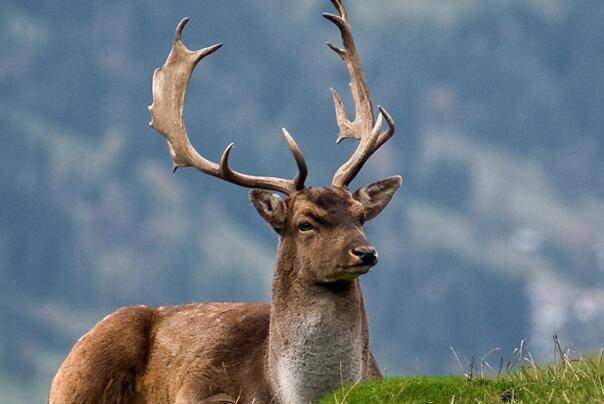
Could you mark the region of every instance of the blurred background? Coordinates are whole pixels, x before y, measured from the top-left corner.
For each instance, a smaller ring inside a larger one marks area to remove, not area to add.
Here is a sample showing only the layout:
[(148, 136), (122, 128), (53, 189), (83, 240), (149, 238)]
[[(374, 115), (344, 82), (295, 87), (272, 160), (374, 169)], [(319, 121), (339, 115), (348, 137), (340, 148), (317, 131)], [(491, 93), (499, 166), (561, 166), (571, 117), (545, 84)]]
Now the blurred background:
[[(349, 101), (345, 67), (323, 42), (340, 43), (338, 31), (319, 14), (332, 10), (329, 0), (266, 1), (26, 1), (6, 0), (0, 11), (0, 396), (3, 403), (44, 403), (52, 376), (76, 339), (107, 313), (125, 304), (167, 305), (203, 300), (268, 300), (277, 239), (249, 204), (246, 190), (184, 168), (173, 175), (164, 139), (148, 127), (152, 71), (165, 60), (176, 23), (184, 16), (192, 17), (183, 39), (193, 49), (223, 41), (225, 48), (203, 61), (192, 77), (185, 118), (193, 144), (210, 159), (217, 160), (225, 145), (233, 140), (232, 167), (255, 174), (291, 177), (297, 171), (279, 129), (286, 126), (296, 137), (310, 167), (309, 185), (325, 185), (356, 145), (351, 141), (335, 145), (337, 128), (329, 88), (333, 86)], [(351, 188), (397, 173), (406, 181), (387, 209), (367, 226), (368, 235), (380, 252), (381, 264), (363, 280), (371, 326), (373, 351), (386, 374), (461, 372), (463, 367), (494, 350), (487, 359), (494, 368), (524, 340), (536, 360), (553, 359), (553, 334), (574, 351), (588, 354), (604, 344), (604, 2), (597, 0), (349, 0), (349, 12), (374, 102), (386, 106), (398, 123), (395, 137), (371, 160)]]

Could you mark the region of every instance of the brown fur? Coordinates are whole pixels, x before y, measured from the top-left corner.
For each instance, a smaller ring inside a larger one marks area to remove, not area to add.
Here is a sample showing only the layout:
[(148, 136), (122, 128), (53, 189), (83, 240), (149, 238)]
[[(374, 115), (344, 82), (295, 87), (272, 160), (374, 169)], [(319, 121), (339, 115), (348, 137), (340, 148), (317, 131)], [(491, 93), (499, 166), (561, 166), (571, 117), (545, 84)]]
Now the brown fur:
[(131, 403), (136, 379), (144, 369), (148, 355), (150, 343), (148, 336), (155, 320), (155, 314), (153, 310), (141, 306), (121, 308), (99, 323), (77, 342), (54, 378), (49, 402), (80, 403)]
[[(252, 203), (280, 235), (277, 264), (273, 282), (273, 297), (270, 304), (244, 303), (203, 303), (157, 308), (138, 306), (121, 308), (101, 321), (76, 343), (54, 378), (50, 393), (50, 404), (79, 403), (193, 403), (232, 400), (242, 403), (297, 402), (286, 397), (290, 390), (306, 403), (317, 399), (330, 389), (338, 387), (341, 380), (349, 382), (381, 375), (369, 348), (369, 334), (362, 293), (358, 277), (362, 272), (350, 272), (349, 266), (359, 259), (349, 252), (356, 246), (369, 245), (362, 231), (363, 205), (345, 189), (313, 188), (299, 191), (286, 201), (265, 191), (254, 190), (251, 194)], [(319, 365), (297, 364), (298, 354), (286, 356), (286, 352), (300, 352), (299, 356), (321, 354)], [(391, 192), (378, 195), (383, 209), (401, 181), (394, 179), (388, 188)], [(316, 227), (310, 231), (300, 231), (298, 224), (307, 219)], [(303, 386), (283, 385), (298, 380), (307, 380)], [(331, 373), (313, 379), (313, 375), (323, 370)], [(283, 374), (284, 368), (294, 374)], [(339, 362), (338, 353), (346, 363)]]

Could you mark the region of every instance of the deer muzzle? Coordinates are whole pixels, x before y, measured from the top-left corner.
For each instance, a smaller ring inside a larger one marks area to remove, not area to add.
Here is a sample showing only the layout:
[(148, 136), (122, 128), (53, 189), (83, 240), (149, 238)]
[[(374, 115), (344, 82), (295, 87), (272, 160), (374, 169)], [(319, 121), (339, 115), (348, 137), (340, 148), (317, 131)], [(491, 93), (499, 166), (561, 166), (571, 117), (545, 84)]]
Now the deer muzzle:
[(371, 246), (368, 245), (356, 247), (351, 250), (351, 254), (356, 257), (360, 260), (361, 265), (365, 265), (372, 266), (376, 264), (378, 260), (378, 254), (376, 250)]

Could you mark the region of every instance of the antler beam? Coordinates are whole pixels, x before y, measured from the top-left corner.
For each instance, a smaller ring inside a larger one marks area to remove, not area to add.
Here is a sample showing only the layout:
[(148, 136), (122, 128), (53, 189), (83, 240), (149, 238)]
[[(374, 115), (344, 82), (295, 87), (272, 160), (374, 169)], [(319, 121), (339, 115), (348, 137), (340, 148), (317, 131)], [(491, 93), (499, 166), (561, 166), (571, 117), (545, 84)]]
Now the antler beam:
[(200, 60), (218, 50), (223, 44), (217, 44), (195, 51), (189, 50), (181, 39), (182, 32), (189, 19), (184, 17), (178, 25), (175, 32), (171, 50), (163, 67), (156, 69), (153, 76), (152, 90), (153, 94), (153, 101), (149, 108), (152, 117), (150, 125), (164, 136), (167, 142), (173, 162), (174, 171), (180, 167), (193, 167), (205, 173), (238, 185), (250, 188), (259, 188), (278, 191), (288, 195), (295, 191), (303, 188), (307, 173), (307, 167), (302, 154), (292, 136), (283, 128), (283, 134), (296, 161), (298, 168), (298, 174), (293, 180), (271, 177), (253, 176), (237, 172), (231, 169), (228, 162), (230, 153), (235, 144), (229, 144), (224, 151), (219, 164), (206, 159), (191, 145), (184, 124), (183, 115), (185, 95), (192, 72)]
[[(377, 106), (380, 112), (376, 121), (374, 121), (372, 103), (360, 60), (354, 41), (346, 10), (341, 0), (330, 0), (340, 15), (326, 13), (322, 15), (337, 26), (342, 36), (343, 48), (337, 47), (330, 43), (326, 44), (340, 56), (345, 63), (351, 79), (350, 86), (355, 108), (355, 117), (353, 121), (349, 121), (342, 99), (334, 89), (331, 90), (335, 106), (337, 123), (340, 129), (337, 143), (346, 138), (360, 139), (358, 147), (348, 161), (339, 168), (333, 178), (332, 185), (338, 187), (346, 187), (358, 173), (370, 156), (394, 134), (395, 128), (393, 119), (383, 107)], [(387, 121), (388, 128), (380, 134), (383, 118)]]

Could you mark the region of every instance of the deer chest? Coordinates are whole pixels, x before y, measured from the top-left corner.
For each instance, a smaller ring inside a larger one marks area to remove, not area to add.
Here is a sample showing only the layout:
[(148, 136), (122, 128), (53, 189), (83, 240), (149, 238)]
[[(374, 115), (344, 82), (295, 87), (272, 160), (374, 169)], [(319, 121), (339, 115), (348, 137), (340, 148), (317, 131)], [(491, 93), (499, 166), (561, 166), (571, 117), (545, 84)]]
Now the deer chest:
[(328, 392), (336, 389), (345, 384), (350, 384), (362, 379), (364, 363), (363, 356), (365, 342), (358, 324), (352, 325), (348, 324), (336, 325), (331, 321), (307, 319), (288, 335), (283, 335), (281, 352), (276, 355), (275, 367), (278, 397), (281, 403), (304, 404), (317, 401)]

